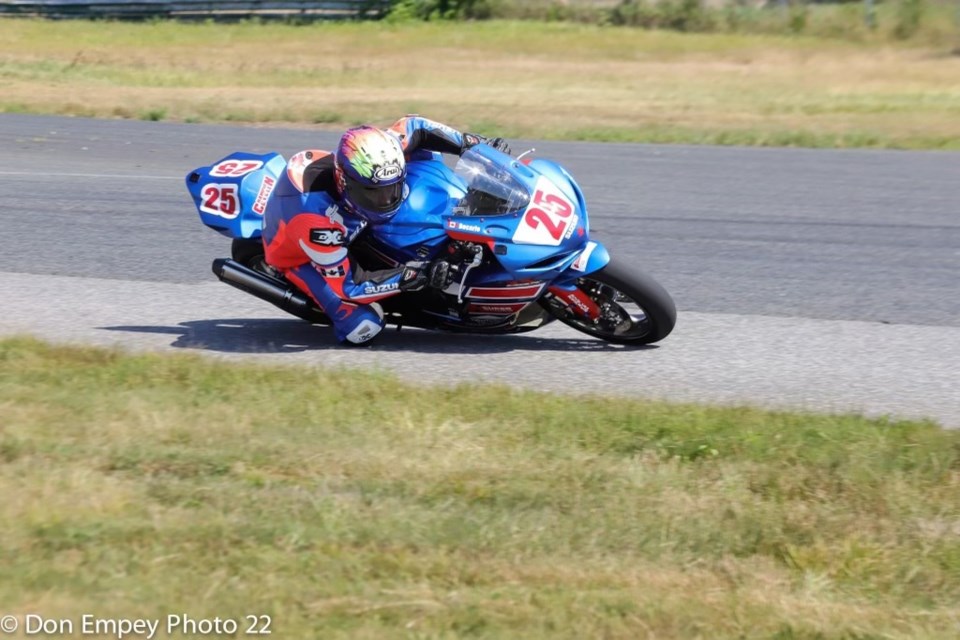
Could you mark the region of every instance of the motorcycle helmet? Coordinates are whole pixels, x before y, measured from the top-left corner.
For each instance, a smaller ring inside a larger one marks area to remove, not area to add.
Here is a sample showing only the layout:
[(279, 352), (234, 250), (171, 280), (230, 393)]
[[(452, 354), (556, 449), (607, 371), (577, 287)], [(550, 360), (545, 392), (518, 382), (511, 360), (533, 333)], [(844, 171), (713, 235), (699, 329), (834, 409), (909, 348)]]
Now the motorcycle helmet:
[(406, 168), (403, 150), (396, 136), (371, 126), (364, 126), (348, 129), (341, 138), (335, 154), (335, 174), (337, 185), (346, 208), (372, 224), (384, 223), (398, 211), (404, 197)]

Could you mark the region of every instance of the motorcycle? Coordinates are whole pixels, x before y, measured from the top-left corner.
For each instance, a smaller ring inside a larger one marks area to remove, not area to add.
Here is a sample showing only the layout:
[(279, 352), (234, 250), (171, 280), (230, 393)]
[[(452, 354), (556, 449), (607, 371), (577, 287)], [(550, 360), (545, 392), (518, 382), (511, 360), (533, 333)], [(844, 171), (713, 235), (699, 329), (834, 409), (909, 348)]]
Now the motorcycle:
[[(557, 163), (523, 154), (518, 159), (481, 143), (464, 152), (452, 171), (435, 152), (419, 152), (407, 163), (407, 195), (397, 214), (373, 232), (368, 225), (350, 244), (351, 257), (369, 271), (444, 257), (450, 264), (452, 279), (446, 287), (402, 293), (380, 300), (386, 324), (482, 334), (504, 334), (530, 331), (557, 320), (585, 334), (616, 344), (641, 345), (657, 342), (671, 333), (676, 321), (675, 303), (661, 285), (642, 272), (613, 261), (605, 246), (589, 238), (588, 210), (581, 189), (571, 175)], [(231, 257), (214, 259), (212, 271), (223, 282), (258, 297), (295, 316), (316, 324), (332, 324), (316, 303), (265, 262), (260, 228), (268, 199), (287, 163), (279, 153), (259, 154), (238, 152), (189, 173), (185, 181), (203, 224), (232, 239)]]

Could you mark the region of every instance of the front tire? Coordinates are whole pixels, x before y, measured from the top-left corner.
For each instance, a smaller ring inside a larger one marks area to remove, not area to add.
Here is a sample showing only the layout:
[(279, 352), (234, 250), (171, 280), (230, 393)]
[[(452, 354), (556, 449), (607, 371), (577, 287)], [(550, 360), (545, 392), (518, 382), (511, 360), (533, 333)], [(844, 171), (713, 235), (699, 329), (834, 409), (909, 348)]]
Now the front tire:
[(661, 285), (649, 276), (639, 271), (627, 269), (611, 262), (598, 271), (577, 279), (577, 287), (589, 296), (603, 311), (601, 318), (596, 322), (574, 313), (556, 299), (547, 300), (542, 303), (550, 313), (566, 324), (584, 333), (612, 343), (631, 345), (644, 345), (660, 341), (670, 334), (676, 324), (676, 307), (671, 297)]

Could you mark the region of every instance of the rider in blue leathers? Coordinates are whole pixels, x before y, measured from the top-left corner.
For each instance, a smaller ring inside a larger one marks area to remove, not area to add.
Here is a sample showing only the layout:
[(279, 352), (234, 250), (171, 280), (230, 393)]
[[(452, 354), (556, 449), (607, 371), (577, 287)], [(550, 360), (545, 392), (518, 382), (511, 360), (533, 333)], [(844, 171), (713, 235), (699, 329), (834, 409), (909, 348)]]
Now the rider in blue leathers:
[(286, 278), (313, 299), (332, 320), (336, 336), (342, 343), (365, 344), (383, 329), (383, 312), (377, 301), (400, 292), (445, 285), (446, 264), (441, 260), (428, 264), (413, 263), (381, 271), (366, 271), (351, 258), (349, 245), (367, 225), (376, 234), (376, 225), (388, 221), (399, 209), (406, 195), (406, 160), (419, 149), (459, 155), (480, 141), (510, 153), (506, 143), (500, 138), (488, 140), (418, 116), (406, 116), (385, 130), (366, 125), (346, 130), (334, 153), (316, 150), (303, 150), (288, 161), (286, 172), (281, 175), (265, 210), (263, 229), (266, 262), (283, 273)]

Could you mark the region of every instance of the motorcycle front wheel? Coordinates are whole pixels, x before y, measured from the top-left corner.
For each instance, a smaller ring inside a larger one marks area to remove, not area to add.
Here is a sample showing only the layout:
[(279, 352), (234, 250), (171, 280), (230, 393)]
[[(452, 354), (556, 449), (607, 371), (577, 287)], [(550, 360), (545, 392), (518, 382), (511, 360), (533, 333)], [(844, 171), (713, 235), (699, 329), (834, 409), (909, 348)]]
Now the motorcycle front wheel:
[(644, 345), (660, 341), (670, 334), (676, 324), (676, 307), (671, 297), (661, 285), (652, 278), (639, 271), (625, 269), (612, 262), (601, 269), (577, 280), (577, 287), (591, 298), (601, 309), (601, 316), (595, 322), (585, 317), (572, 313), (560, 300), (550, 299), (541, 302), (550, 313), (569, 326), (591, 336), (613, 343), (632, 345)]

